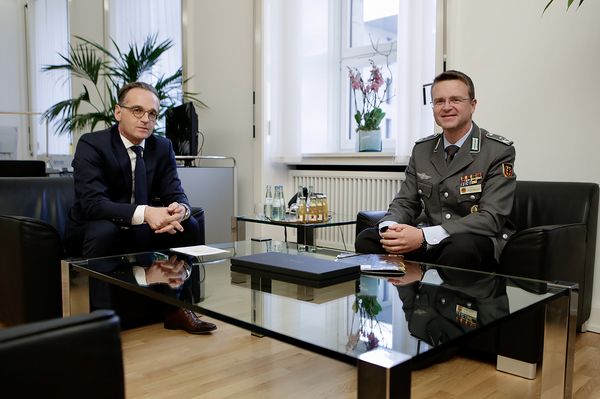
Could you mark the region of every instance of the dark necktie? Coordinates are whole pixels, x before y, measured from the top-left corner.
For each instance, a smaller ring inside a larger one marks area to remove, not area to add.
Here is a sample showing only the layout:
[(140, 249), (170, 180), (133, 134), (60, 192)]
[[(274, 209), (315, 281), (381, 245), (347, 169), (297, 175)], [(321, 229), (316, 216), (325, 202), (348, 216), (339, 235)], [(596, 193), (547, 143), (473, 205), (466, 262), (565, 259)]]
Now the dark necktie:
[(451, 145), (445, 148), (446, 155), (447, 153), (446, 161), (447, 165), (449, 165), (460, 148), (461, 147), (459, 147), (455, 145)]
[(148, 202), (147, 186), (146, 177), (146, 169), (144, 160), (142, 156), (142, 150), (143, 150), (141, 146), (135, 145), (130, 148), (135, 152), (136, 156), (136, 163), (134, 173), (134, 177), (135, 181), (134, 186), (134, 194), (135, 204), (140, 205), (146, 205)]

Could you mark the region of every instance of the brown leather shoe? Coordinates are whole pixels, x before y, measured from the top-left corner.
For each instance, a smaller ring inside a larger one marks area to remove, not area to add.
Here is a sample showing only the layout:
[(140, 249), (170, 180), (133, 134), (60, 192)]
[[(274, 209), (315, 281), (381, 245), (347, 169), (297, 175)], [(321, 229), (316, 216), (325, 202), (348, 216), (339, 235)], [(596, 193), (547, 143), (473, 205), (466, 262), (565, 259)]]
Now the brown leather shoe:
[(212, 323), (201, 321), (193, 311), (184, 308), (180, 308), (167, 313), (164, 323), (164, 328), (172, 330), (180, 329), (192, 334), (205, 334), (217, 329), (216, 325)]

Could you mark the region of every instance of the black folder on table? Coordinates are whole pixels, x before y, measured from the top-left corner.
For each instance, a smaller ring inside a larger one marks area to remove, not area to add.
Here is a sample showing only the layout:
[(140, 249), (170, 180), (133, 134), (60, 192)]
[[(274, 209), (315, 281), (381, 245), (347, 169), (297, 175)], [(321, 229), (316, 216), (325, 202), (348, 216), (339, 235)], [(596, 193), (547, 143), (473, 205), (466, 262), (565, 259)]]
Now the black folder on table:
[(344, 263), (302, 255), (298, 255), (275, 252), (262, 253), (231, 258), (231, 271), (255, 275), (263, 278), (267, 278), (318, 288), (360, 278), (360, 264)]

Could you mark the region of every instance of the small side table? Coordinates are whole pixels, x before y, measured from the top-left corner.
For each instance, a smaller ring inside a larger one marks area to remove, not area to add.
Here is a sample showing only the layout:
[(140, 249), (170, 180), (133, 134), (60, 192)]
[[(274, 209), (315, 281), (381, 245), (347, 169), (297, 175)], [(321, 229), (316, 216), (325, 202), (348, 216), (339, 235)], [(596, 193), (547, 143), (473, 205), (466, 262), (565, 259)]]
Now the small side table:
[(276, 221), (270, 219), (263, 216), (245, 216), (241, 215), (235, 216), (235, 227), (233, 241), (245, 240), (245, 223), (239, 222), (247, 222), (282, 226), (295, 228), (297, 232), (297, 244), (314, 246), (314, 230), (318, 228), (356, 224), (356, 217), (351, 217), (344, 215), (333, 214), (328, 221), (317, 223), (301, 223), (286, 214), (286, 220)]

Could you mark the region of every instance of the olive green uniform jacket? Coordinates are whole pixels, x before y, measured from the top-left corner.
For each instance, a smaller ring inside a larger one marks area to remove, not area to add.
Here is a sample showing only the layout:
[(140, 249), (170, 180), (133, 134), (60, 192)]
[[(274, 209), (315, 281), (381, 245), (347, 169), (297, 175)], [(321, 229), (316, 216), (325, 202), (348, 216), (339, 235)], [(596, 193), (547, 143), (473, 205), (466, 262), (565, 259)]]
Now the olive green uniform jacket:
[(442, 133), (427, 137), (416, 142), (405, 173), (406, 177), (399, 192), (393, 200), (386, 215), (380, 222), (389, 221), (416, 226), (418, 217), (423, 213), (425, 218), (425, 226), (441, 225), (449, 234), (468, 233), (489, 236), (494, 243), (497, 260), (506, 241), (514, 231), (508, 218), (512, 209), (516, 184), (516, 176), (513, 169), (515, 157), (515, 151), (511, 141), (501, 136), (492, 134), (474, 124), (470, 134), (450, 164), (446, 164)]

